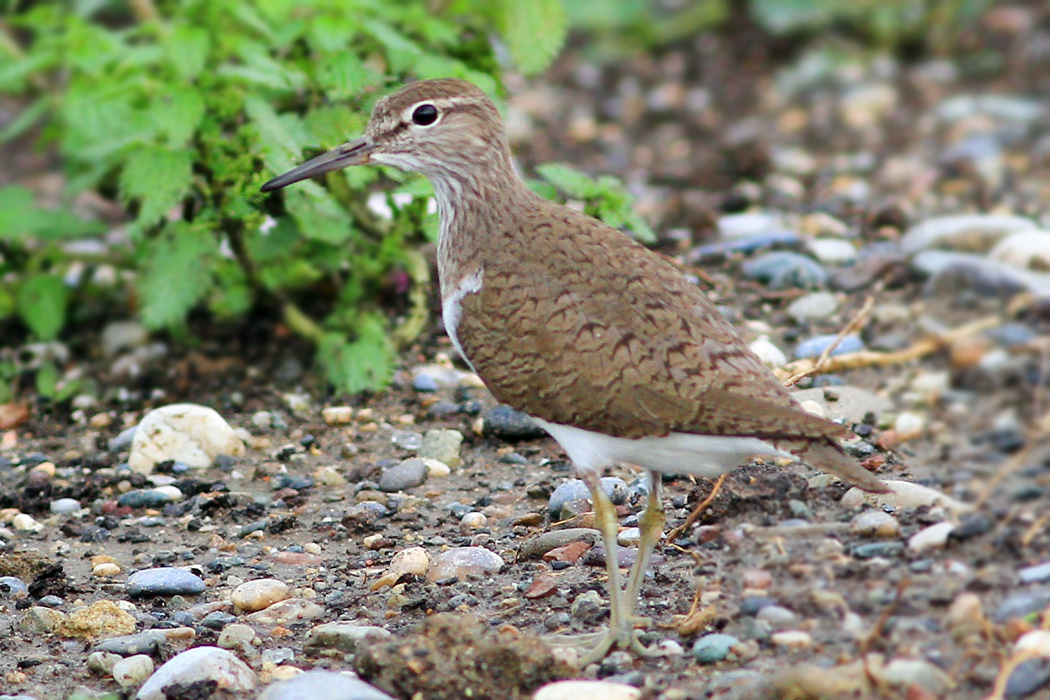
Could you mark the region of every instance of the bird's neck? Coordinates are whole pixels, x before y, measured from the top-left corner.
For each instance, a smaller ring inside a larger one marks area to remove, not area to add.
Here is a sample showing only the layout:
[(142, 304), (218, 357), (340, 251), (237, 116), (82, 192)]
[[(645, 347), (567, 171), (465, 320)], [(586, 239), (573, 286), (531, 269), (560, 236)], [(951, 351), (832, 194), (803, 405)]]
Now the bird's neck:
[(482, 164), (475, 163), (472, 167), (430, 175), (435, 195), (440, 222), (438, 249), (438, 269), (443, 297), (465, 278), (477, 272), (484, 264), (485, 252), (498, 242), (493, 239), (511, 233), (519, 228), (516, 224), (521, 207), (526, 206), (535, 197), (515, 170), (508, 150)]

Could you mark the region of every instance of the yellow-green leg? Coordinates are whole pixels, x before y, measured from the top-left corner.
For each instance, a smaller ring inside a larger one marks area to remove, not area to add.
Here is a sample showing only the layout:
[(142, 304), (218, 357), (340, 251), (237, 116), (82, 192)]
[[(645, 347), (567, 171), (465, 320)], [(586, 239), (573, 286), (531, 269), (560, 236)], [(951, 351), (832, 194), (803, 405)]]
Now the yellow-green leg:
[[(639, 601), (642, 583), (652, 555), (663, 534), (663, 529), (666, 521), (661, 500), (661, 478), (658, 472), (649, 471), (650, 486), (646, 507), (639, 517), (640, 538), (637, 557), (629, 576), (626, 594), (628, 620), (633, 617)], [(632, 647), (636, 647), (637, 641), (632, 641)]]

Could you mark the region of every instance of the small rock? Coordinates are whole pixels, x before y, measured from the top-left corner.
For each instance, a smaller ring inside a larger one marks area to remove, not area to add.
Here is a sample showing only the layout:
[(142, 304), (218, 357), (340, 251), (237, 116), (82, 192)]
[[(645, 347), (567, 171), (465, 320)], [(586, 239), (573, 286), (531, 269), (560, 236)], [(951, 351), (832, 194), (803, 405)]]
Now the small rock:
[(548, 434), (526, 414), (515, 410), (506, 405), (501, 405), (485, 412), (482, 417), (482, 435), (486, 437), (494, 437), (509, 441), (528, 440), (546, 436)]
[(1050, 606), (1050, 587), (1044, 587), (1020, 591), (1010, 594), (1006, 599), (1002, 601), (992, 617), (993, 622), (1000, 624), (1015, 618), (1024, 618), (1034, 613), (1039, 613)]
[(971, 635), (982, 635), (988, 624), (980, 598), (975, 593), (965, 592), (958, 595), (952, 602), (945, 619), (945, 626), (950, 632), (956, 642), (961, 642)]
[(629, 685), (607, 681), (589, 680), (568, 680), (548, 684), (540, 688), (533, 696), (532, 700), (636, 700), (641, 697), (641, 689)]
[[(800, 343), (795, 350), (795, 357), (799, 359), (820, 357), (828, 347), (835, 343), (838, 338), (837, 333), (810, 338)], [(851, 334), (842, 337), (831, 353), (832, 356), (858, 352), (864, 349), (863, 342), (858, 335)]]
[(812, 638), (810, 634), (804, 631), (798, 630), (787, 630), (771, 634), (770, 640), (774, 645), (794, 649), (799, 649), (806, 648), (812, 645)]
[(898, 557), (903, 553), (905, 548), (904, 544), (898, 541), (885, 541), (881, 542), (874, 542), (859, 545), (853, 548), (852, 553), (855, 558), (865, 560), (879, 558), (893, 558)]
[(773, 214), (762, 212), (749, 212), (745, 213), (731, 214), (720, 217), (717, 222), (719, 233), (723, 239), (738, 239), (767, 233), (771, 231), (782, 230), (784, 226), (779, 217)]
[(852, 129), (868, 129), (882, 122), (896, 109), (899, 99), (898, 89), (890, 83), (870, 83), (860, 85), (847, 89), (838, 102), (839, 114), (844, 124)]
[(488, 518), (482, 513), (475, 511), (464, 514), (460, 521), (461, 525), (466, 529), (473, 530), (484, 528), (488, 522)]
[(244, 454), (244, 444), (225, 420), (213, 409), (193, 404), (173, 404), (149, 411), (136, 428), (128, 461), (132, 469), (143, 474), (151, 473), (156, 463), (168, 460), (181, 462), (193, 468), (205, 468), (211, 465), (219, 455), (238, 457)]
[(407, 576), (423, 577), (427, 572), (431, 564), (431, 558), (424, 548), (416, 546), (401, 550), (394, 555), (389, 566), (381, 578), (371, 585), (371, 590), (377, 590), (384, 587), (396, 585), (403, 578)]
[(249, 625), (237, 623), (233, 623), (228, 625), (222, 629), (218, 639), (218, 646), (225, 649), (246, 653), (252, 650), (252, 643), (256, 638), (255, 630)]
[(921, 437), (925, 428), (925, 418), (921, 415), (917, 413), (909, 411), (905, 411), (900, 413), (894, 423), (894, 429), (897, 433), (900, 441), (907, 441)]
[(741, 269), (745, 277), (763, 282), (772, 290), (780, 290), (792, 288), (817, 288), (825, 286), (828, 280), (828, 273), (820, 263), (804, 255), (788, 251), (776, 251), (763, 254), (744, 263)]
[(236, 587), (232, 594), (232, 601), (237, 611), (250, 613), (265, 609), (277, 602), (288, 599), (291, 595), (291, 590), (287, 584), (277, 579), (265, 578), (245, 582)]
[(848, 507), (858, 507), (866, 503), (877, 508), (889, 507), (896, 508), (916, 508), (924, 506), (938, 506), (954, 513), (960, 513), (972, 510), (971, 506), (960, 502), (934, 489), (914, 483), (896, 480), (884, 480), (885, 485), (891, 490), (886, 493), (874, 494), (853, 487), (843, 496), (841, 503)]
[(764, 365), (770, 368), (782, 367), (787, 364), (788, 360), (784, 352), (765, 336), (761, 336), (749, 345), (750, 349), (757, 355)]
[(94, 566), (91, 573), (93, 577), (104, 578), (115, 576), (121, 573), (121, 569), (120, 566), (112, 562), (103, 562)]
[(11, 524), (14, 529), (21, 531), (38, 532), (43, 529), (43, 525), (37, 521), (30, 515), (23, 513), (19, 513), (11, 519)]
[(452, 473), (449, 465), (437, 459), (424, 458), (423, 460), (427, 468), (427, 474), (428, 478), (439, 478), (448, 476)]
[(1050, 580), (1050, 561), (1044, 563), (1023, 568), (1018, 573), (1021, 584), (1042, 583)]
[(190, 571), (184, 569), (172, 567), (160, 567), (137, 571), (128, 578), (126, 585), (128, 595), (132, 597), (188, 595), (198, 595), (206, 590), (206, 584), (201, 578)]
[(885, 539), (894, 539), (901, 536), (901, 526), (898, 520), (890, 514), (880, 510), (867, 510), (855, 516), (851, 524), (851, 531), (857, 535)]
[(149, 655), (155, 657), (159, 656), (167, 642), (167, 638), (161, 630), (147, 630), (141, 633), (112, 637), (100, 641), (94, 645), (93, 650), (101, 652), (115, 654), (124, 657), (141, 654)]
[(834, 265), (839, 266), (853, 264), (857, 258), (857, 252), (853, 244), (848, 241), (837, 238), (818, 238), (810, 241), (807, 246), (809, 250), (819, 262), (825, 265)]
[(100, 339), (100, 345), (104, 358), (113, 359), (121, 352), (143, 346), (149, 341), (149, 333), (145, 327), (135, 321), (116, 321), (108, 324), (103, 328)]
[(525, 560), (539, 558), (553, 550), (577, 542), (585, 542), (592, 545), (600, 539), (600, 534), (598, 530), (589, 528), (568, 528), (561, 530), (553, 530), (541, 533), (528, 539), (520, 547), (520, 559)]
[(67, 616), (60, 611), (38, 605), (30, 607), (18, 621), (18, 629), (28, 634), (44, 634), (53, 632), (64, 622)]
[(20, 600), (28, 596), (28, 585), (19, 578), (12, 576), (2, 576), (0, 579), (0, 596), (9, 598), (15, 600)]
[(1023, 662), (1016, 667), (1006, 683), (1004, 697), (1010, 700), (1018, 700), (1031, 697), (1035, 700), (1037, 691), (1050, 689), (1050, 659), (1044, 658), (1035, 658)]
[(146, 655), (134, 655), (115, 662), (112, 667), (111, 674), (115, 681), (123, 688), (139, 687), (154, 671), (154, 664), (152, 658)]
[[(567, 503), (590, 499), (590, 490), (582, 479), (571, 479), (559, 485), (551, 495), (548, 502), (548, 512), (551, 518), (558, 519), (563, 508)], [(627, 497), (628, 489), (627, 483), (617, 477), (602, 477), (601, 484), (603, 489), (613, 503), (618, 505), (624, 503)]]
[(393, 493), (422, 485), (428, 476), (428, 465), (422, 458), (411, 458), (403, 461), (385, 470), (380, 477), (378, 485), (380, 490), (384, 492)]
[(432, 582), (455, 578), (461, 580), (482, 577), (486, 575), (498, 573), (504, 566), (504, 560), (493, 552), (482, 547), (460, 547), (449, 549), (435, 556), (427, 573), (427, 581)]
[(726, 659), (732, 651), (732, 647), (740, 643), (736, 637), (726, 634), (715, 633), (703, 636), (697, 639), (693, 646), (692, 652), (698, 663), (705, 664), (717, 663)]
[(233, 693), (248, 693), (254, 691), (258, 683), (255, 673), (242, 661), (229, 651), (213, 646), (202, 646), (187, 650), (173, 657), (160, 667), (146, 682), (135, 696), (136, 700), (165, 700), (164, 688), (176, 684), (187, 685), (199, 681), (215, 681), (216, 688)]
[(640, 528), (636, 527), (630, 527), (620, 531), (617, 536), (617, 544), (624, 547), (633, 547), (639, 544), (641, 533)]
[(102, 676), (112, 676), (112, 671), (117, 662), (121, 661), (124, 657), (117, 654), (101, 651), (93, 651), (87, 656), (86, 663), (88, 669), (93, 673)]
[(60, 623), (56, 631), (60, 636), (82, 638), (100, 638), (127, 635), (135, 631), (136, 623), (134, 616), (122, 609), (115, 602), (108, 600), (101, 600), (74, 611), (69, 617)]
[(62, 498), (52, 501), (49, 505), (49, 509), (52, 514), (63, 515), (73, 513), (81, 509), (81, 505), (78, 500), (71, 498)]
[(306, 648), (330, 648), (353, 653), (361, 640), (369, 637), (377, 639), (386, 639), (392, 636), (390, 632), (383, 628), (356, 622), (349, 622), (339, 621), (319, 625), (311, 629), (307, 636), (305, 643)]
[(820, 291), (811, 293), (798, 298), (788, 306), (787, 313), (798, 322), (805, 322), (822, 320), (828, 318), (838, 310), (839, 302), (835, 295), (829, 292)]
[(391, 442), (396, 446), (402, 449), (414, 451), (419, 450), (423, 444), (423, 435), (417, 431), (403, 430), (395, 430), (391, 435)]
[(931, 218), (910, 228), (900, 240), (901, 251), (909, 255), (934, 247), (955, 250), (985, 253), (997, 242), (1014, 232), (1035, 229), (1037, 225), (1029, 219), (1020, 217), (989, 214), (964, 214)]
[(930, 550), (941, 549), (946, 545), (949, 535), (955, 527), (954, 523), (942, 522), (927, 527), (910, 537), (908, 541), (908, 548), (912, 553), (920, 554)]
[[(755, 617), (759, 620), (766, 622), (770, 625), (771, 629), (778, 630), (784, 630), (790, 628), (798, 623), (798, 616), (792, 611), (779, 605), (771, 605), (763, 608)], [(787, 647), (791, 644), (785, 644)]]
[(352, 423), (354, 414), (352, 406), (330, 406), (322, 410), (322, 418), (327, 425), (344, 425)]
[(464, 438), (462, 433), (458, 430), (432, 429), (425, 434), (419, 454), (420, 458), (437, 460), (444, 463), (450, 467), (455, 467), (461, 465), (460, 450)]
[(1050, 270), (1050, 231), (1024, 231), (1011, 234), (999, 241), (989, 254), (990, 259), (1006, 263), (1018, 268), (1045, 272)]
[(945, 692), (953, 686), (951, 679), (938, 667), (923, 659), (894, 659), (888, 663), (882, 672), (884, 678), (889, 684), (903, 689), (917, 685), (938, 697), (942, 697)]
[(340, 673), (324, 670), (311, 670), (269, 685), (257, 700), (394, 700), (392, 697), (348, 673)]
[(323, 607), (311, 601), (298, 598), (291, 598), (278, 602), (262, 610), (247, 615), (246, 621), (253, 625), (260, 625), (268, 627), (284, 626), (310, 620), (316, 619), (326, 613)]

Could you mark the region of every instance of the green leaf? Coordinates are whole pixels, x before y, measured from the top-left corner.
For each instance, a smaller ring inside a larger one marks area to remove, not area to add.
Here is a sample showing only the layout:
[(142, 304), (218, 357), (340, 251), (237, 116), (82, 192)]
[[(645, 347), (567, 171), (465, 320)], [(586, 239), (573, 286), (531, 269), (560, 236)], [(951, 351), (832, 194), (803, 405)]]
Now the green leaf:
[(166, 55), (168, 60), (178, 77), (184, 80), (191, 80), (196, 78), (204, 69), (207, 64), (211, 41), (206, 30), (200, 27), (184, 24), (179, 24), (166, 37), (167, 50)]
[(192, 184), (192, 152), (185, 150), (172, 150), (158, 145), (139, 149), (128, 158), (120, 177), (120, 191), (122, 200), (127, 204), (135, 200), (141, 202), (136, 222), (147, 226), (153, 224), (181, 201), (189, 191)]
[(257, 96), (247, 96), (244, 101), (245, 109), (249, 118), (257, 129), (263, 158), (268, 168), (274, 173), (283, 172), (291, 167), (294, 159), (300, 155), (303, 143), (301, 122), (296, 115), (286, 115), (278, 116), (269, 104)]
[(536, 74), (548, 67), (563, 46), (568, 32), (568, 22), (562, 0), (501, 0), (502, 33), (512, 58), (521, 72), (527, 75)]
[(336, 100), (345, 100), (357, 95), (365, 88), (375, 84), (381, 77), (365, 65), (364, 61), (353, 52), (344, 50), (324, 56), (315, 63), (315, 77), (319, 85), (329, 99)]
[(214, 266), (219, 253), (218, 244), (213, 234), (203, 225), (189, 225), (182, 221), (166, 227), (160, 236), (153, 242), (145, 268), (136, 282), (141, 299), (141, 317), (146, 327), (155, 328), (175, 325), (184, 321), (189, 310), (208, 293), (212, 283)]
[(31, 128), (48, 112), (50, 99), (46, 96), (37, 99), (23, 110), (0, 131), (0, 143), (5, 143), (14, 139), (21, 135)]
[(597, 181), (572, 166), (556, 163), (546, 163), (537, 166), (536, 170), (542, 177), (569, 196), (576, 198), (589, 198), (601, 195), (601, 188)]
[(168, 144), (174, 148), (183, 147), (191, 140), (200, 124), (205, 112), (205, 103), (200, 91), (191, 86), (172, 86), (168, 94), (157, 101), (153, 110), (159, 127), (167, 136)]
[(650, 244), (656, 243), (657, 237), (655, 232), (644, 218), (632, 208), (625, 214), (626, 226), (632, 231), (635, 237), (640, 241)]
[(382, 317), (373, 313), (366, 313), (361, 315), (355, 328), (356, 338), (349, 342), (343, 333), (327, 332), (318, 347), (318, 361), (325, 370), (329, 381), (339, 390), (349, 393), (380, 390), (391, 380), (396, 355), (392, 342), (388, 339), (386, 325)]
[(61, 210), (41, 210), (36, 207), (33, 194), (29, 189), (19, 186), (0, 188), (0, 239), (19, 239), (35, 237), (47, 240), (57, 240), (83, 237), (101, 232), (104, 228), (100, 223), (84, 220), (68, 212)]
[(19, 315), (35, 337), (39, 340), (46, 342), (56, 339), (63, 326), (65, 321), (68, 291), (60, 276), (52, 274), (36, 274), (25, 279), (17, 291), (17, 308)]
[(423, 53), (422, 49), (415, 43), (386, 23), (377, 19), (370, 19), (363, 23), (362, 28), (378, 42), (384, 49), (392, 73), (402, 73), (410, 71)]

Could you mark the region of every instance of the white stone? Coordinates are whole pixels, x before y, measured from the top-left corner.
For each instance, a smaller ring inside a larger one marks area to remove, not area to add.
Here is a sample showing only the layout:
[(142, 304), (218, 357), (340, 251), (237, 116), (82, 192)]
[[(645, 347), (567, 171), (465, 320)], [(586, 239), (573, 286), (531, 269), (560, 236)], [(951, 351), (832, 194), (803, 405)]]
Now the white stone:
[(839, 309), (839, 301), (833, 293), (819, 291), (804, 295), (791, 303), (787, 308), (787, 313), (794, 319), (801, 322), (827, 319)]
[(947, 541), (948, 536), (955, 528), (954, 524), (947, 522), (942, 522), (927, 527), (914, 534), (908, 541), (908, 546), (909, 550), (917, 554), (932, 550), (940, 549), (944, 547)]
[(899, 414), (894, 423), (894, 428), (901, 440), (910, 440), (920, 437), (925, 429), (925, 418), (921, 415), (914, 412), (906, 411)]
[(100, 341), (101, 350), (104, 357), (111, 359), (123, 350), (132, 349), (146, 344), (150, 335), (145, 327), (135, 321), (118, 321), (107, 324), (102, 331)]
[(812, 638), (810, 634), (804, 631), (798, 630), (788, 630), (774, 633), (770, 637), (772, 643), (776, 646), (798, 649), (809, 647), (812, 643)]
[(353, 418), (353, 408), (349, 406), (333, 406), (322, 409), (322, 418), (327, 425), (340, 425), (352, 423)]
[(115, 681), (123, 688), (136, 687), (142, 684), (154, 671), (154, 662), (150, 656), (142, 654), (137, 654), (114, 662), (112, 669), (112, 675)]
[(202, 646), (190, 649), (175, 656), (162, 665), (146, 682), (135, 696), (136, 700), (165, 700), (164, 688), (174, 684), (188, 684), (199, 681), (215, 680), (218, 688), (226, 690), (232, 693), (248, 693), (256, 689), (258, 682), (255, 673), (235, 655), (228, 651), (214, 646)]
[(728, 239), (744, 238), (772, 231), (781, 230), (785, 228), (779, 217), (772, 214), (760, 212), (751, 212), (725, 215), (718, 220), (718, 228), (722, 237)]
[(450, 475), (451, 469), (448, 464), (436, 459), (426, 458), (422, 461), (427, 468), (428, 478), (433, 477), (446, 477)]
[(819, 238), (811, 240), (808, 244), (808, 249), (821, 264), (841, 266), (851, 264), (857, 259), (857, 251), (853, 244), (848, 241), (836, 238)]
[(910, 255), (931, 248), (943, 248), (954, 250), (977, 252), (986, 252), (999, 241), (1016, 232), (1035, 229), (1036, 225), (1032, 220), (1016, 216), (985, 214), (961, 214), (932, 218), (922, 222), (909, 229), (899, 242), (903, 253)]
[(1045, 658), (1050, 658), (1050, 631), (1039, 629), (1030, 631), (1022, 636), (1016, 641), (1013, 651), (1015, 654), (1022, 652), (1036, 655)]
[(142, 420), (136, 429), (128, 462), (131, 469), (144, 474), (151, 473), (156, 463), (168, 460), (180, 461), (193, 468), (205, 468), (211, 465), (218, 455), (241, 456), (245, 451), (244, 444), (225, 420), (214, 409), (194, 404), (173, 404), (152, 410)]
[(842, 504), (848, 507), (857, 507), (866, 503), (878, 508), (889, 506), (895, 508), (915, 508), (923, 506), (938, 506), (954, 513), (962, 513), (972, 510), (972, 506), (956, 500), (932, 488), (909, 482), (894, 480), (883, 481), (891, 490), (886, 493), (870, 493), (854, 487), (849, 490), (842, 498)]
[(372, 591), (388, 586), (394, 586), (403, 576), (414, 576), (421, 577), (425, 575), (431, 564), (430, 556), (424, 548), (416, 546), (407, 548), (396, 553), (386, 571), (371, 587)]
[(552, 683), (542, 687), (533, 695), (533, 700), (636, 700), (641, 697), (641, 690), (629, 685), (603, 681), (579, 680), (571, 680)]
[(998, 242), (988, 255), (991, 259), (1001, 261), (1022, 269), (1031, 269), (1041, 271), (1050, 271), (1050, 231), (1040, 230), (1033, 230), (1013, 233)]
[(477, 511), (465, 513), (460, 522), (462, 526), (469, 529), (478, 529), (484, 527), (487, 523), (487, 516)]
[(245, 582), (236, 587), (232, 594), (232, 602), (238, 611), (250, 613), (265, 609), (278, 602), (288, 599), (291, 595), (291, 590), (287, 584), (277, 579), (265, 578)]
[(901, 526), (898, 520), (892, 515), (881, 510), (866, 510), (853, 518), (850, 528), (852, 532), (862, 536), (891, 539), (899, 537), (901, 533)]
[(761, 336), (750, 344), (750, 348), (766, 366), (772, 368), (781, 367), (787, 364), (787, 358), (784, 352), (779, 348), (766, 336)]
[(11, 519), (11, 525), (17, 530), (24, 531), (39, 532), (44, 526), (29, 515), (24, 513), (19, 513)]

